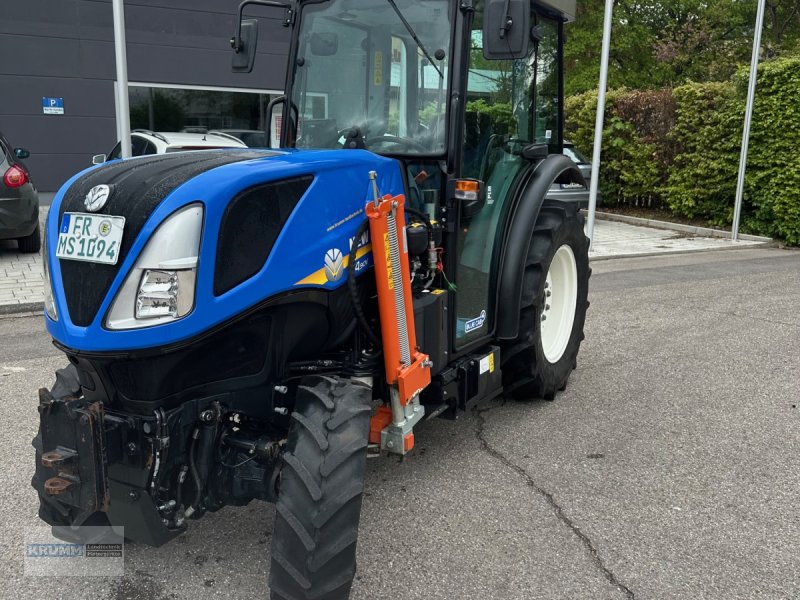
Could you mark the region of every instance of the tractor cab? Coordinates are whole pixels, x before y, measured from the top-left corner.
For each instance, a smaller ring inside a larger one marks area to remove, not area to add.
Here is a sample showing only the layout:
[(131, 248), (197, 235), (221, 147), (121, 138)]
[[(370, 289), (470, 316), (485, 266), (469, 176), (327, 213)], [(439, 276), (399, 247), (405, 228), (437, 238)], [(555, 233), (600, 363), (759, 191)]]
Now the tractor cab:
[[(564, 23), (574, 18), (575, 0), (461, 0), (334, 0), (285, 4), (267, 0), (266, 5), (285, 7), (284, 25), (293, 29), (285, 94), (268, 107), (269, 138), (271, 147), (363, 149), (399, 160), (405, 173), (407, 207), (425, 215), (442, 228), (447, 247), (442, 270), (460, 293), (452, 299), (452, 344), (456, 352), (491, 338), (496, 328), (497, 278), (505, 220), (524, 174), (550, 154), (561, 154), (563, 141), (562, 62)], [(233, 41), (235, 71), (252, 68), (257, 32), (255, 20), (245, 20)], [(474, 180), (475, 199), (456, 203), (456, 181)], [(562, 177), (577, 182), (579, 175), (570, 170)], [(263, 1), (245, 0), (243, 7)]]

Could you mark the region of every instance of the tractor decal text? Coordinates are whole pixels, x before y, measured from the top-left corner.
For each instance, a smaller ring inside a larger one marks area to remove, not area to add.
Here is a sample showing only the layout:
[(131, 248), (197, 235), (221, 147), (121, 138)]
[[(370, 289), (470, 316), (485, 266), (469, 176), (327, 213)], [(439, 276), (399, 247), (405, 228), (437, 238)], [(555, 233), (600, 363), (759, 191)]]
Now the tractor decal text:
[(389, 237), (388, 233), (384, 233), (384, 248), (386, 264), (388, 287), (390, 289), (394, 289), (394, 282), (392, 270), (391, 252), (390, 251)]
[(359, 215), (363, 213), (363, 209), (359, 209), (348, 215), (342, 219), (331, 225), (326, 229), (327, 233), (335, 229), (354, 218)]
[(482, 310), (479, 316), (473, 319), (469, 320), (465, 322), (464, 328), (465, 334), (483, 327), (484, 323), (486, 319), (486, 311)]

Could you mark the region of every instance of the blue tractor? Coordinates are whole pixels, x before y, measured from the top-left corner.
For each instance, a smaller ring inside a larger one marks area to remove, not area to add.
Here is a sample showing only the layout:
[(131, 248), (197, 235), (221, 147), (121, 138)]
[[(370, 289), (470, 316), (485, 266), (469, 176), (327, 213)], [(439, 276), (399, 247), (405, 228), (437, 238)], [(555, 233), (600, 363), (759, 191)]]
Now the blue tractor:
[(123, 526), (125, 538), (158, 547), (180, 534), (205, 512), (261, 500), (277, 503), (269, 583), (273, 599), (344, 599), (350, 595), (367, 454), (404, 454), (413, 450), (416, 425), (432, 417), (455, 418), (472, 402), (499, 396), (554, 399), (576, 366), (588, 302), (588, 243), (576, 205), (546, 199), (552, 183), (585, 183), (575, 164), (563, 155), (563, 25), (574, 16), (574, 0), (244, 0), (232, 42), (234, 70), (250, 71), (256, 54), (257, 20), (242, 18), (248, 4), (274, 7), (292, 33), (285, 94), (268, 106), (269, 148), (176, 153), (112, 161), (77, 174), (57, 193), (49, 213), (45, 243), (47, 329), (69, 361), (52, 388), (40, 390), (34, 485), (40, 499), (40, 516), (63, 537), (78, 536), (91, 525)]

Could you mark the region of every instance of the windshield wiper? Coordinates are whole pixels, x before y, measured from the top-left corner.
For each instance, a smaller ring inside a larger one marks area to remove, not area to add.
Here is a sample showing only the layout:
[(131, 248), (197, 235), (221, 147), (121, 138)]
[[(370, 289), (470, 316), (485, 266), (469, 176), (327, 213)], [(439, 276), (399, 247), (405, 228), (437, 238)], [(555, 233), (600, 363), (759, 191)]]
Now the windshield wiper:
[(442, 72), (439, 68), (433, 61), (433, 59), (420, 40), (412, 27), (405, 18), (397, 6), (394, 0), (386, 0), (391, 6), (400, 19), (406, 29), (431, 65), (436, 69), (441, 79), (445, 78), (444, 77)]

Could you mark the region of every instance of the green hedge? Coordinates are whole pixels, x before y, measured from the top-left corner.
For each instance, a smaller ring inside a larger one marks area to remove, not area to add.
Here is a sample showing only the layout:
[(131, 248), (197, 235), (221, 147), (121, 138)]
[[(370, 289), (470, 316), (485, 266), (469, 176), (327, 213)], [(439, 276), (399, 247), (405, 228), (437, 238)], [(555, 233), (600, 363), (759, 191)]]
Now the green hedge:
[(722, 226), (731, 223), (732, 218), (744, 112), (740, 108), (734, 85), (730, 83), (708, 83), (704, 84), (689, 84), (678, 87), (673, 92), (677, 107), (675, 123), (667, 138), (679, 147), (662, 191), (670, 207), (676, 214), (690, 218), (705, 218), (711, 225)]
[[(761, 66), (759, 73), (749, 153), (745, 192), (746, 220), (744, 224), (750, 230), (757, 233), (784, 238), (789, 245), (800, 245), (800, 57), (775, 60)], [(744, 97), (746, 90), (746, 74), (740, 74), (737, 79), (737, 86), (740, 97)]]
[[(674, 121), (674, 108), (669, 90), (647, 91), (633, 91), (625, 89), (608, 90), (606, 101), (606, 111), (604, 125), (600, 187), (603, 194), (603, 203), (607, 205), (621, 204), (635, 206), (662, 207), (664, 203), (661, 193), (667, 170), (664, 162), (672, 159), (663, 151), (670, 146), (664, 137), (670, 127), (653, 127)], [(597, 90), (567, 98), (565, 104), (566, 119), (565, 136), (587, 154), (592, 150), (597, 99)]]
[[(608, 93), (600, 180), (605, 203), (669, 207), (675, 214), (690, 218), (701, 218), (716, 226), (729, 227), (732, 221), (748, 72), (743, 67), (731, 83), (686, 84), (671, 90), (645, 91), (615, 90)], [(790, 245), (800, 245), (800, 75), (800, 57), (775, 59), (760, 66), (748, 157), (741, 231), (782, 238)], [(566, 99), (566, 136), (588, 152), (592, 146), (597, 92), (589, 92)]]

